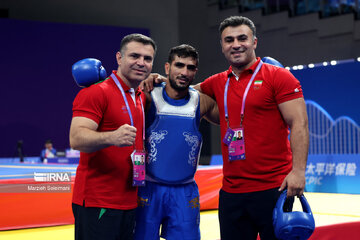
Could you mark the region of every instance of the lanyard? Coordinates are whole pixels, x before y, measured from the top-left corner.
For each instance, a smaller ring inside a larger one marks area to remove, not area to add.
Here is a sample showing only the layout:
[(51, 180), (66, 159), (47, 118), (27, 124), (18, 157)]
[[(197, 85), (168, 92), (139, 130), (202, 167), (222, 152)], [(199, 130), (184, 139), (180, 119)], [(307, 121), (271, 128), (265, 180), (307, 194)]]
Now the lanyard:
[[(134, 126), (134, 123), (132, 114), (130, 109), (129, 104), (126, 97), (125, 92), (114, 73), (112, 73), (111, 76), (117, 86), (121, 92), (127, 109), (130, 118), (131, 124), (131, 126)], [(143, 140), (145, 140), (145, 116), (143, 104), (140, 96), (140, 101), (142, 110), (143, 120)], [(135, 103), (136, 101), (136, 96), (135, 98)]]
[[(252, 83), (254, 79), (261, 67), (263, 63), (261, 60), (260, 61), (253, 74), (244, 92), (244, 95), (242, 101), (241, 116), (240, 127), (242, 127), (243, 117), (244, 119), (245, 102), (248, 92)], [(227, 97), (230, 79), (230, 76), (229, 76), (226, 83), (225, 87), (224, 96), (224, 103), (225, 115), (225, 119), (227, 122), (228, 128), (229, 126), (228, 108), (227, 103)]]

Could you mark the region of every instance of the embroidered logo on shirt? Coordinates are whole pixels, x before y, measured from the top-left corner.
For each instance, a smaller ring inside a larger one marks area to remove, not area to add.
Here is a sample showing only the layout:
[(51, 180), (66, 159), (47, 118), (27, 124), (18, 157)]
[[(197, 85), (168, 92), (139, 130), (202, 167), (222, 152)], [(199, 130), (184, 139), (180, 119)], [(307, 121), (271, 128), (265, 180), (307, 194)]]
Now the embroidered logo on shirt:
[(126, 106), (122, 106), (121, 111), (122, 109), (123, 114), (128, 114), (128, 112)]
[(294, 90), (295, 93), (299, 92), (299, 90), (300, 89), (296, 88)]
[(188, 163), (192, 166), (194, 167), (196, 165), (197, 161), (196, 151), (200, 144), (200, 142), (199, 138), (195, 135), (190, 134), (192, 133), (184, 132), (183, 135), (185, 138), (185, 140), (191, 148), (191, 152), (190, 150), (189, 155)]
[(151, 132), (151, 135), (149, 136), (148, 141), (150, 144), (150, 149), (148, 154), (147, 163), (155, 162), (156, 161), (157, 151), (156, 145), (160, 143), (165, 137), (168, 133), (166, 130), (161, 130), (158, 132), (154, 132), (156, 131)]
[(257, 90), (261, 88), (263, 81), (264, 80), (257, 80), (255, 81), (254, 82), (254, 90)]

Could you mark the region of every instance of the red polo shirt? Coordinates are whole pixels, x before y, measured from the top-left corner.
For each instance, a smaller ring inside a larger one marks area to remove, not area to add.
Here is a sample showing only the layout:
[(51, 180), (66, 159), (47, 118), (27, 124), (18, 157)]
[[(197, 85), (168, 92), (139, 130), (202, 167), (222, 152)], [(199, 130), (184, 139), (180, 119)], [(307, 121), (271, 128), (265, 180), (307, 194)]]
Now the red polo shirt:
[(235, 128), (240, 126), (240, 115), (243, 97), (245, 89), (256, 67), (260, 63), (260, 58), (248, 69), (244, 70), (237, 81), (230, 66), (228, 70), (210, 77), (200, 84), (203, 92), (217, 100), (219, 109), (221, 133), (221, 145), (223, 160), (223, 190), (232, 193), (241, 193), (259, 191), (279, 187), (285, 177), (292, 170), (292, 155), (288, 138), (289, 131), (288, 126), (282, 117), (278, 108), (279, 104), (293, 99), (303, 97), (302, 90), (299, 82), (288, 70), (268, 64), (264, 64), (256, 76), (250, 88), (246, 99), (243, 124), (244, 130), (245, 150), (246, 160), (228, 161), (228, 147), (222, 141), (227, 129), (227, 124), (225, 120), (224, 101), (224, 92), (226, 80), (230, 77), (230, 81), (227, 99), (230, 127)]
[[(79, 165), (77, 169), (73, 197), (73, 203), (80, 205), (84, 203), (86, 207), (95, 207), (121, 209), (132, 209), (137, 207), (137, 188), (132, 186), (132, 164), (130, 156), (134, 149), (134, 146), (122, 147), (111, 146), (92, 153), (85, 153), (81, 152)], [(113, 79), (109, 76), (104, 82), (82, 89), (76, 97), (73, 103), (73, 117), (85, 117), (93, 120), (99, 125), (97, 131), (101, 132), (112, 131), (117, 129), (124, 124), (131, 124), (129, 115), (121, 92), (116, 85)], [(135, 145), (137, 149), (143, 149), (143, 141), (142, 137), (143, 129), (143, 115), (140, 101), (145, 101), (144, 95), (139, 91), (135, 93), (136, 97), (136, 107), (131, 96), (129, 87), (118, 77), (114, 71), (125, 93), (134, 121), (134, 125), (137, 129)]]

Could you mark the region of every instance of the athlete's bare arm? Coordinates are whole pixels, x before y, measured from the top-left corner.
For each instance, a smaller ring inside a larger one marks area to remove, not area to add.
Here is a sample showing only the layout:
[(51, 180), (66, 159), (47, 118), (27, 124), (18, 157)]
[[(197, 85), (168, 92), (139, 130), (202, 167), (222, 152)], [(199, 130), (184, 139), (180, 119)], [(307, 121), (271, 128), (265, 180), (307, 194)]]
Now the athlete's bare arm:
[(219, 125), (220, 124), (219, 113), (218, 107), (216, 101), (207, 95), (200, 92), (199, 91), (200, 97), (200, 109), (201, 117), (203, 117), (208, 121), (211, 123)]

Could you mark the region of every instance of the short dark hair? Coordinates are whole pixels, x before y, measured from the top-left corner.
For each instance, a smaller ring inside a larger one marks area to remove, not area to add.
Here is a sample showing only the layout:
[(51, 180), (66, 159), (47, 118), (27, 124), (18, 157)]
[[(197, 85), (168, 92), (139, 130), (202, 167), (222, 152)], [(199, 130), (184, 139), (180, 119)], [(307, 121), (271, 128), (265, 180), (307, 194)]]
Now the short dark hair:
[(220, 35), (221, 35), (224, 29), (230, 26), (233, 27), (244, 25), (248, 26), (251, 30), (255, 39), (256, 35), (256, 28), (254, 24), (249, 18), (241, 16), (232, 16), (227, 18), (220, 23), (219, 30)]
[(156, 53), (157, 49), (157, 47), (155, 41), (149, 37), (142, 34), (137, 33), (133, 33), (126, 36), (122, 39), (120, 46), (120, 52), (125, 48), (127, 44), (134, 41), (137, 42), (141, 43), (145, 45), (151, 45), (153, 48), (154, 49), (154, 53)]
[(183, 45), (176, 46), (170, 49), (168, 59), (168, 63), (170, 63), (174, 61), (175, 57), (176, 56), (184, 58), (189, 57), (191, 57), (196, 60), (196, 64), (198, 64), (199, 60), (199, 55), (196, 49), (193, 47), (187, 44), (181, 44)]

